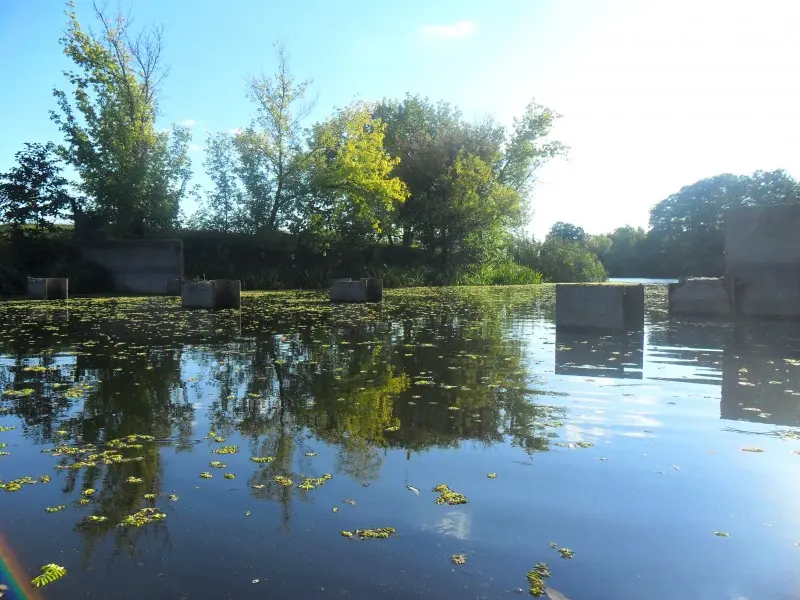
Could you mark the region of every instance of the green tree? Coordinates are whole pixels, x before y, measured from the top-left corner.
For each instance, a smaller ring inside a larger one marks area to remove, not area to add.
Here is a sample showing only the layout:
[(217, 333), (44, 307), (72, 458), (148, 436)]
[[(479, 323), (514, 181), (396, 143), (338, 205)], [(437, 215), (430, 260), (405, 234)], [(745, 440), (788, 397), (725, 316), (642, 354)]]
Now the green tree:
[(548, 239), (541, 245), (539, 269), (547, 280), (553, 282), (594, 282), (606, 280), (607, 275), (603, 266), (597, 256), (583, 245), (574, 241), (565, 240), (556, 236)]
[(559, 221), (552, 226), (547, 236), (547, 239), (560, 239), (567, 242), (574, 242), (580, 244), (584, 244), (587, 240), (587, 236), (583, 228), (569, 223)]
[(302, 177), (307, 167), (302, 124), (313, 108), (313, 103), (306, 100), (307, 91), (311, 82), (307, 80), (297, 82), (289, 69), (287, 50), (283, 44), (278, 43), (274, 45), (278, 60), (278, 68), (273, 76), (252, 77), (248, 87), (248, 96), (257, 106), (257, 114), (253, 123), (236, 137), (236, 145), (240, 155), (239, 173), (249, 197), (249, 212), (256, 228), (265, 227), (272, 230), (287, 226), (298, 210), (298, 205), (303, 197)]
[(393, 157), (401, 159), (396, 172), (409, 188), (409, 198), (398, 214), (398, 228), (404, 247), (417, 243), (439, 257), (441, 269), (448, 278), (467, 265), (496, 258), (499, 249), (507, 247), (510, 231), (526, 219), (528, 193), (532, 187), (536, 171), (545, 161), (566, 151), (562, 144), (547, 139), (557, 114), (533, 102), (508, 131), (491, 119), (475, 124), (465, 122), (458, 110), (447, 103), (435, 103), (410, 95), (401, 101), (384, 100), (375, 106), (372, 114), (387, 123), (386, 147)]
[(794, 202), (800, 200), (800, 185), (782, 169), (770, 172), (757, 171), (751, 176), (724, 174), (702, 180), (685, 187), (658, 203), (650, 212), (650, 235), (658, 253), (659, 270), (665, 275), (717, 276), (722, 274), (724, 267), (724, 238), (723, 225), (725, 211), (733, 208)]
[(77, 171), (81, 181), (80, 187), (89, 200), (81, 209), (91, 211), (117, 235), (138, 237), (173, 227), (178, 219), (181, 199), (185, 196), (191, 174), (188, 147), (191, 136), (188, 128), (174, 127), (171, 132), (158, 131), (155, 126), (158, 109), (158, 89), (165, 73), (162, 66), (163, 37), (161, 28), (153, 28), (134, 35), (129, 31), (129, 23), (121, 13), (111, 16), (95, 5), (95, 14), (101, 26), (101, 35), (84, 32), (70, 0), (67, 13), (68, 19), (67, 31), (60, 41), (65, 53), (77, 69), (64, 72), (72, 87), (72, 102), (64, 90), (54, 89), (59, 111), (51, 111), (51, 117), (66, 136), (62, 155)]
[(15, 154), (17, 165), (7, 172), (0, 174), (0, 219), (11, 226), (15, 232), (21, 232), (27, 226), (32, 226), (37, 230), (53, 229), (55, 221), (67, 217), (77, 201), (67, 190), (69, 182), (61, 174), (62, 168), (54, 144), (26, 143), (24, 149)]
[(228, 232), (242, 229), (242, 195), (237, 176), (237, 155), (234, 139), (231, 134), (220, 132), (208, 134), (206, 145), (206, 154), (204, 165), (208, 176), (212, 184), (212, 189), (206, 193), (206, 204), (201, 210), (197, 224), (205, 229)]
[(306, 163), (309, 169), (309, 179), (313, 201), (304, 206), (306, 227), (326, 243), (344, 241), (360, 245), (384, 238), (397, 210), (408, 196), (406, 184), (392, 173), (400, 160), (390, 156), (384, 148), (385, 124), (373, 117), (364, 105), (356, 103), (314, 127)]

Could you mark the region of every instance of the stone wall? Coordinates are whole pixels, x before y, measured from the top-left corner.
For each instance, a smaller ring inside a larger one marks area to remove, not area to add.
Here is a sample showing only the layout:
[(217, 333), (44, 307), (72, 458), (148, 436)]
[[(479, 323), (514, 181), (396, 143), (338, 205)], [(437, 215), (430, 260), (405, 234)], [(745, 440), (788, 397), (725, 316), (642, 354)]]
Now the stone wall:
[(608, 329), (631, 330), (644, 328), (644, 287), (640, 284), (556, 284), (556, 326), (561, 327), (581, 329)]
[(733, 302), (734, 313), (739, 317), (800, 317), (800, 223), (800, 204), (779, 205), (743, 208), (728, 211), (725, 215), (725, 243), (726, 283)]
[(82, 256), (84, 260), (98, 264), (108, 270), (113, 281), (116, 292), (140, 294), (163, 295), (176, 293), (174, 280), (183, 278), (183, 245), (181, 240), (127, 240), (93, 244), (82, 249)]

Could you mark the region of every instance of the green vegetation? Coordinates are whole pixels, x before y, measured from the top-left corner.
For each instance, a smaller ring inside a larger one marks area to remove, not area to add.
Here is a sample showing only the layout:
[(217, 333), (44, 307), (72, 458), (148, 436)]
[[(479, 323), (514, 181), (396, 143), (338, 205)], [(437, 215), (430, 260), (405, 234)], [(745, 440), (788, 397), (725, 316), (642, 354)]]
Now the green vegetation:
[[(311, 82), (294, 77), (284, 45), (276, 45), (276, 73), (251, 78), (244, 91), (254, 108), (253, 120), (233, 132), (209, 132), (203, 167), (211, 183), (206, 190), (188, 185), (193, 173), (188, 151), (192, 136), (190, 129), (175, 125), (167, 131), (155, 127), (164, 75), (164, 33), (158, 26), (134, 32), (130, 18), (95, 7), (95, 28), (83, 27), (70, 0), (66, 12), (66, 32), (59, 42), (72, 67), (65, 73), (67, 87), (54, 89), (55, 107), (49, 114), (64, 138), (59, 143), (29, 144), (17, 154), (17, 166), (0, 175), (0, 218), (7, 247), (0, 244), (0, 293), (18, 290), (22, 274), (78, 269), (61, 250), (72, 241), (179, 236), (186, 238), (186, 273), (242, 279), (247, 288), (320, 287), (334, 276), (380, 276), (390, 285), (458, 284), (529, 284), (571, 272), (567, 269), (551, 275), (515, 260), (513, 233), (529, 223), (529, 200), (539, 167), (568, 151), (550, 135), (558, 114), (532, 101), (508, 128), (491, 118), (476, 123), (466, 120), (456, 106), (408, 94), (404, 98), (357, 102), (339, 109), (316, 123), (309, 123)], [(200, 208), (186, 220), (181, 217), (181, 205), (192, 198)], [(241, 247), (246, 261), (229, 260)], [(61, 175), (66, 165), (74, 175), (72, 181)], [(191, 238), (198, 240), (194, 256)], [(208, 243), (215, 234), (220, 244)], [(261, 251), (278, 259), (270, 262)]]
[(44, 565), (40, 568), (41, 574), (32, 579), (31, 583), (36, 587), (43, 587), (63, 577), (67, 574), (67, 570), (63, 567), (52, 563)]

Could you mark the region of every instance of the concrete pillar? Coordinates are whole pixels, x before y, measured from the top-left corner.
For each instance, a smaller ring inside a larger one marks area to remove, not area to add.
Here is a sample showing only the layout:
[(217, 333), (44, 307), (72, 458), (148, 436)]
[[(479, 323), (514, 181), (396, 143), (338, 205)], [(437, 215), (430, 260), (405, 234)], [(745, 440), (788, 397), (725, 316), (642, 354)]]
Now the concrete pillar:
[(669, 283), (668, 296), (668, 309), (670, 314), (687, 314), (713, 316), (730, 316), (732, 312), (731, 303), (724, 278), (686, 278), (677, 283)]
[(206, 281), (191, 281), (183, 282), (181, 289), (182, 307), (187, 308), (194, 308), (217, 309), (240, 308), (241, 304), (241, 283), (237, 280), (223, 280), (219, 279)]
[(45, 278), (27, 277), (27, 296), (32, 299), (48, 300), (61, 299), (68, 299), (68, 278)]
[(632, 330), (642, 329), (644, 324), (644, 287), (640, 284), (557, 284), (556, 289), (556, 327), (587, 329)]
[(367, 278), (358, 280), (346, 279), (337, 279), (332, 281), (329, 291), (329, 297), (332, 302), (382, 302), (383, 285), (381, 279), (373, 278)]

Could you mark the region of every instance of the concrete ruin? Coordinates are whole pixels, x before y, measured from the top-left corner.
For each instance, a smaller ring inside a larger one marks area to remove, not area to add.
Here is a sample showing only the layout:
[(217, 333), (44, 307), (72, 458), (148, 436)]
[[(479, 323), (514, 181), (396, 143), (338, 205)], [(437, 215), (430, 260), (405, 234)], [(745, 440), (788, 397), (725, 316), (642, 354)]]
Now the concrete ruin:
[(180, 293), (175, 288), (174, 281), (183, 279), (183, 244), (181, 240), (124, 240), (97, 243), (84, 247), (81, 252), (83, 260), (98, 264), (108, 271), (113, 282), (115, 292), (154, 295), (170, 295)]
[(364, 278), (359, 280), (345, 279), (338, 279), (332, 281), (329, 291), (330, 302), (381, 302), (383, 293), (383, 283), (382, 279), (372, 278)]
[(584, 329), (632, 330), (642, 329), (644, 325), (644, 287), (640, 284), (557, 284), (556, 289), (556, 327)]
[(669, 314), (699, 315), (710, 316), (730, 316), (732, 312), (731, 303), (724, 278), (686, 278), (677, 283), (669, 283), (668, 296), (668, 308)]
[(27, 277), (27, 297), (31, 299), (47, 300), (62, 299), (68, 299), (69, 296), (68, 291), (69, 286), (67, 278), (49, 278)]
[(776, 318), (800, 318), (800, 213), (800, 203), (732, 209), (726, 212), (724, 221), (725, 243), (725, 277), (735, 316), (739, 318), (755, 317)]
[(237, 280), (226, 280), (218, 279), (205, 281), (185, 281), (181, 287), (181, 302), (183, 308), (222, 309), (237, 309), (241, 307), (241, 282)]

